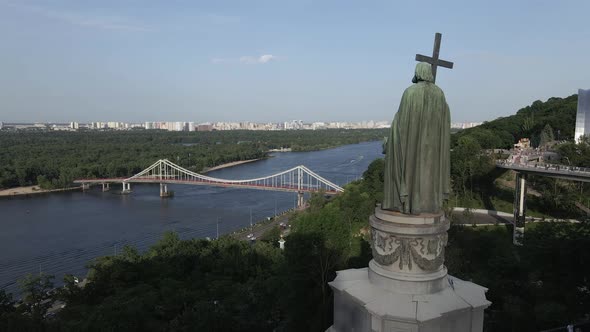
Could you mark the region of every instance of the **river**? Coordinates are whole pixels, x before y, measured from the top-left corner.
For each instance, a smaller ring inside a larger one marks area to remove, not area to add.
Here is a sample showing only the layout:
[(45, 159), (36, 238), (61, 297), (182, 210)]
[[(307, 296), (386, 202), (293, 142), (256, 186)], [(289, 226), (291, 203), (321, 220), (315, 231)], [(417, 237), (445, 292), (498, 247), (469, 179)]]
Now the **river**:
[[(229, 233), (250, 225), (250, 212), (255, 222), (278, 213), (294, 207), (297, 194), (290, 193), (241, 189), (183, 185), (169, 185), (169, 189), (175, 192), (174, 198), (164, 199), (159, 198), (159, 184), (132, 184), (132, 195), (119, 195), (120, 187), (114, 186), (111, 192), (102, 193), (98, 186), (87, 192), (72, 192), (41, 195), (35, 197), (0, 199), (0, 287), (8, 292), (18, 293), (18, 280), (28, 273), (44, 272), (55, 276), (56, 284), (60, 284), (65, 272), (84, 277), (87, 264), (96, 257), (113, 254), (125, 245), (131, 245), (142, 251), (156, 243), (164, 231), (176, 231), (182, 239), (216, 237), (218, 217), (220, 234)], [(207, 176), (229, 179), (255, 178), (276, 173), (303, 164), (321, 176), (341, 186), (360, 177), (374, 159), (381, 157), (381, 142), (368, 142), (313, 152), (295, 152), (273, 153), (271, 158), (211, 172)]]

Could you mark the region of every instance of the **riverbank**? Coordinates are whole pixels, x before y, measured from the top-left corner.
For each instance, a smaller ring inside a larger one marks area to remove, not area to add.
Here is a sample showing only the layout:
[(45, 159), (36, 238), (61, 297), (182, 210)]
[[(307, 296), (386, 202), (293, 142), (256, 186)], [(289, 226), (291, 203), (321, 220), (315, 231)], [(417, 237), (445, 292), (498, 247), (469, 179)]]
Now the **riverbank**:
[(204, 168), (200, 173), (200, 174), (204, 174), (213, 171), (217, 170), (236, 166), (261, 160), (262, 158), (257, 158), (255, 159), (243, 160), (239, 161), (231, 162), (212, 167), (208, 168)]
[(18, 187), (0, 190), (0, 197), (24, 196), (34, 195), (41, 194), (57, 192), (71, 191), (75, 190), (79, 190), (82, 188), (80, 187), (63, 188), (57, 189), (42, 189), (38, 186), (26, 186), (22, 187)]

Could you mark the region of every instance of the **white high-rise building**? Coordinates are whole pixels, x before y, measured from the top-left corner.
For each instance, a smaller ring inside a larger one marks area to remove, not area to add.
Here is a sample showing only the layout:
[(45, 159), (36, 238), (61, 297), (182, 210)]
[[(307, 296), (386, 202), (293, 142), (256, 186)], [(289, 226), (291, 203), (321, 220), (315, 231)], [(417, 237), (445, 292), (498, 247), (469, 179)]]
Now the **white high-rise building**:
[(575, 141), (579, 143), (582, 136), (590, 136), (590, 90), (578, 89), (578, 100), (576, 121), (575, 132)]
[(184, 129), (184, 122), (175, 122), (174, 125), (174, 131), (183, 131)]

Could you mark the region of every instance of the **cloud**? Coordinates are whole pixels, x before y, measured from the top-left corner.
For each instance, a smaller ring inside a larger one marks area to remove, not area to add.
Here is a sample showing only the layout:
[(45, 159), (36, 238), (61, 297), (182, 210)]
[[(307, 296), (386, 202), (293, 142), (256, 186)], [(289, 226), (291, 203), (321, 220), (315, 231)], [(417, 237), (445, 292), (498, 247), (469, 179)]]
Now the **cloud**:
[(265, 64), (278, 59), (278, 57), (270, 54), (265, 54), (257, 57), (255, 56), (242, 56), (238, 58), (212, 58), (210, 62), (214, 64), (233, 63), (246, 64), (250, 65), (257, 64)]
[(268, 54), (264, 55), (263, 55), (258, 58), (258, 62), (263, 64), (271, 61), (272, 60), (276, 60), (276, 57), (272, 55)]
[(131, 31), (152, 31), (152, 29), (146, 26), (132, 22), (128, 18), (112, 16), (102, 16), (82, 14), (75, 12), (60, 10), (54, 10), (39, 6), (11, 3), (5, 3), (9, 6), (19, 10), (34, 13), (50, 19), (58, 20), (64, 22), (74, 25), (94, 28), (106, 30)]

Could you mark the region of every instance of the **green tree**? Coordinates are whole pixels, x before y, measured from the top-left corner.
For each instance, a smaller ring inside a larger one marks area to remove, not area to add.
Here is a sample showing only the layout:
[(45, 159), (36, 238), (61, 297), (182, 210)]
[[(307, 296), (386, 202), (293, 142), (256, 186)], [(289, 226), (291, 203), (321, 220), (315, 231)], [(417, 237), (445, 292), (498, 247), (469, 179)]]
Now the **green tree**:
[(384, 176), (384, 166), (385, 162), (383, 158), (378, 158), (371, 163), (363, 174), (363, 179), (361, 183), (363, 191), (369, 194), (374, 200), (374, 204), (382, 202), (383, 198)]
[(40, 320), (44, 317), (48, 310), (53, 304), (55, 300), (51, 293), (54, 287), (52, 280), (54, 276), (42, 273), (38, 275), (27, 274), (24, 279), (20, 280), (19, 283), (23, 293), (23, 302), (26, 308), (26, 311), (35, 319)]
[(286, 272), (290, 286), (285, 299), (287, 305), (286, 310), (286, 331), (324, 331), (332, 321), (332, 293), (327, 282), (334, 280), (336, 267), (343, 261), (342, 254), (337, 250), (326, 245), (326, 240), (321, 233), (301, 233), (295, 232), (287, 238), (285, 246)]
[(540, 135), (540, 144), (538, 144), (542, 147), (546, 147), (547, 144), (555, 140), (554, 135), (554, 133), (552, 128), (548, 123), (543, 129)]
[(37, 183), (41, 189), (52, 189), (53, 187), (52, 183), (48, 180), (46, 176), (42, 175), (38, 175), (40, 176), (37, 176)]
[(56, 290), (56, 299), (65, 302), (69, 302), (75, 300), (79, 296), (82, 291), (78, 284), (78, 279), (74, 276), (70, 274), (65, 274), (63, 278), (64, 286)]
[(4, 292), (6, 291), (4, 290), (0, 290), (0, 318), (3, 314), (13, 312), (15, 311), (14, 302), (12, 298), (12, 294)]
[(482, 155), (481, 147), (475, 139), (469, 136), (465, 136), (460, 138), (457, 144), (453, 149), (451, 153), (451, 171), (452, 181), (455, 186), (455, 191), (463, 194), (467, 194), (467, 188), (469, 188), (470, 196), (473, 190), (473, 181), (475, 176), (479, 171), (480, 159)]
[(269, 242), (271, 245), (275, 246), (279, 245), (276, 243), (279, 241), (281, 234), (281, 230), (278, 226), (274, 226), (263, 234), (259, 239), (259, 240), (267, 242)]
[(317, 211), (321, 210), (328, 201), (325, 194), (325, 190), (321, 189), (323, 190), (321, 190), (317, 192), (312, 192), (311, 195), (310, 199), (308, 201), (309, 205), (309, 209), (314, 212)]
[(558, 150), (561, 155), (562, 163), (563, 164), (581, 167), (590, 167), (590, 143), (587, 139), (577, 143), (569, 142), (562, 144), (558, 145)]

